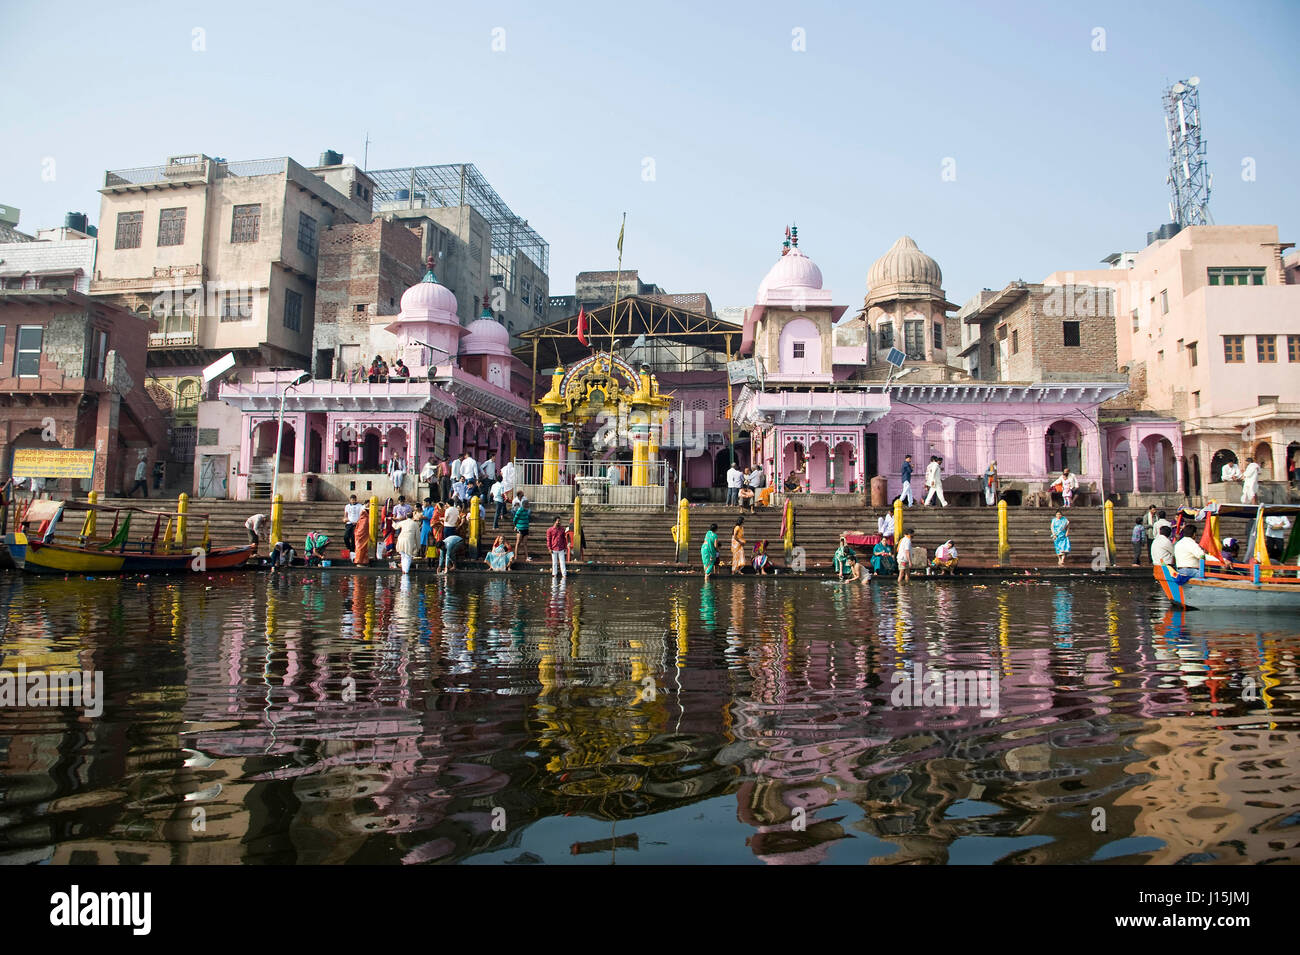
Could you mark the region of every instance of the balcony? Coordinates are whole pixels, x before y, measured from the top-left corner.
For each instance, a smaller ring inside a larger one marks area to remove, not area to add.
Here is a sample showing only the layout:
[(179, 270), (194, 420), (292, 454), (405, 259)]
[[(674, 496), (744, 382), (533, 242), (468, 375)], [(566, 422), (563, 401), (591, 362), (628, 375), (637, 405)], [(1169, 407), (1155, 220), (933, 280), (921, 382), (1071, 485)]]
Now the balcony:
[(150, 333), (148, 348), (153, 349), (159, 349), (189, 347), (198, 347), (198, 318), (168, 318), (166, 329)]

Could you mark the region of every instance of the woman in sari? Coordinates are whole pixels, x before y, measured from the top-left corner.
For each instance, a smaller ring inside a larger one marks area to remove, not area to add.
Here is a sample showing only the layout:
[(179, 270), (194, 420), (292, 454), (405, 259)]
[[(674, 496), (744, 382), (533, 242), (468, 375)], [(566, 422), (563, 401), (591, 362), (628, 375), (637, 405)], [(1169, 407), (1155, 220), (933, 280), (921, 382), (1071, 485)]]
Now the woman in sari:
[(897, 571), (897, 563), (892, 552), (892, 537), (882, 537), (873, 548), (871, 562), (871, 570), (878, 575), (895, 575)]
[(847, 543), (845, 535), (841, 535), (838, 547), (833, 556), (833, 565), (836, 575), (842, 579), (849, 575), (852, 571), (851, 559), (855, 555)]
[(713, 522), (705, 536), (700, 551), (701, 559), (706, 581), (715, 570), (718, 556), (717, 541), (717, 524)]
[(1058, 559), (1058, 566), (1064, 566), (1066, 556), (1070, 551), (1070, 544), (1068, 536), (1068, 527), (1069, 521), (1063, 515), (1062, 510), (1058, 509), (1050, 527), (1054, 546)]
[(369, 557), (370, 535), (369, 531), (370, 519), (370, 509), (366, 507), (361, 510), (361, 513), (353, 528), (354, 544), (353, 553), (354, 561), (357, 566), (368, 566), (370, 561)]
[(491, 549), (485, 557), (485, 562), (491, 571), (503, 571), (508, 570), (513, 556), (506, 547), (503, 536), (497, 536)]
[(746, 547), (743, 526), (745, 518), (739, 517), (733, 529), (731, 541), (731, 571), (732, 575), (742, 573), (746, 562), (745, 555)]
[(431, 523), (436, 514), (437, 509), (432, 502), (431, 498), (425, 497), (421, 515), (421, 521), (418, 548), (418, 554), (428, 559), (428, 549), (431, 543)]
[(756, 573), (761, 574), (766, 574), (767, 567), (769, 566), (769, 559), (766, 552), (768, 541), (762, 540), (755, 545), (754, 550), (753, 566)]
[(404, 575), (409, 574), (412, 562), (419, 553), (420, 522), (413, 517), (407, 517), (395, 524), (398, 533), (396, 545), (396, 552), (400, 556), (401, 570)]

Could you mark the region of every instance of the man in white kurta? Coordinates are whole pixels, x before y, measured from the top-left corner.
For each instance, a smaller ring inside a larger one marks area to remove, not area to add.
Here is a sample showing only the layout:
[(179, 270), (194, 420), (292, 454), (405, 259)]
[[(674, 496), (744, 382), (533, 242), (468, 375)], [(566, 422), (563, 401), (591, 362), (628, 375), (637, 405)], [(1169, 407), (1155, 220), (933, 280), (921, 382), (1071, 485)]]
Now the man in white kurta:
[(1246, 467), (1242, 473), (1243, 486), (1241, 504), (1258, 504), (1257, 498), (1260, 468), (1253, 458), (1248, 458)]

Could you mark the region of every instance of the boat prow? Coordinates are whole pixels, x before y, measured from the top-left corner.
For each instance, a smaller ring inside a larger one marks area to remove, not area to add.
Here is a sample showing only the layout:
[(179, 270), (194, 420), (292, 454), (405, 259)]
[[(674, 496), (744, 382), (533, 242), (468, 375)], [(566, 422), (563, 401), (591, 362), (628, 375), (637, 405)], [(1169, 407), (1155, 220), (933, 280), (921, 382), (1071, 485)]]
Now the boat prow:
[(1266, 577), (1256, 584), (1252, 577), (1244, 575), (1220, 575), (1203, 579), (1181, 577), (1172, 566), (1165, 564), (1154, 565), (1153, 573), (1166, 597), (1176, 605), (1192, 609), (1239, 609), (1269, 611), (1300, 611), (1300, 580), (1294, 578)]

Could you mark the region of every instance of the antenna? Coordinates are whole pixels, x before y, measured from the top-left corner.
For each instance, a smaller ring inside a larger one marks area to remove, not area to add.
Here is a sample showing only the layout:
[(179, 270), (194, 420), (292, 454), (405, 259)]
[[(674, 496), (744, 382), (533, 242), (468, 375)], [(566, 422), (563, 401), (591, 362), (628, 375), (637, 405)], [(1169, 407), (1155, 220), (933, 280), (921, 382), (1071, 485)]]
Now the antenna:
[(1178, 227), (1213, 224), (1208, 207), (1212, 180), (1207, 168), (1205, 143), (1202, 137), (1199, 107), (1199, 77), (1193, 76), (1186, 80), (1173, 83), (1164, 93), (1165, 124), (1169, 149), (1169, 171), (1167, 180), (1171, 191), (1170, 215)]

